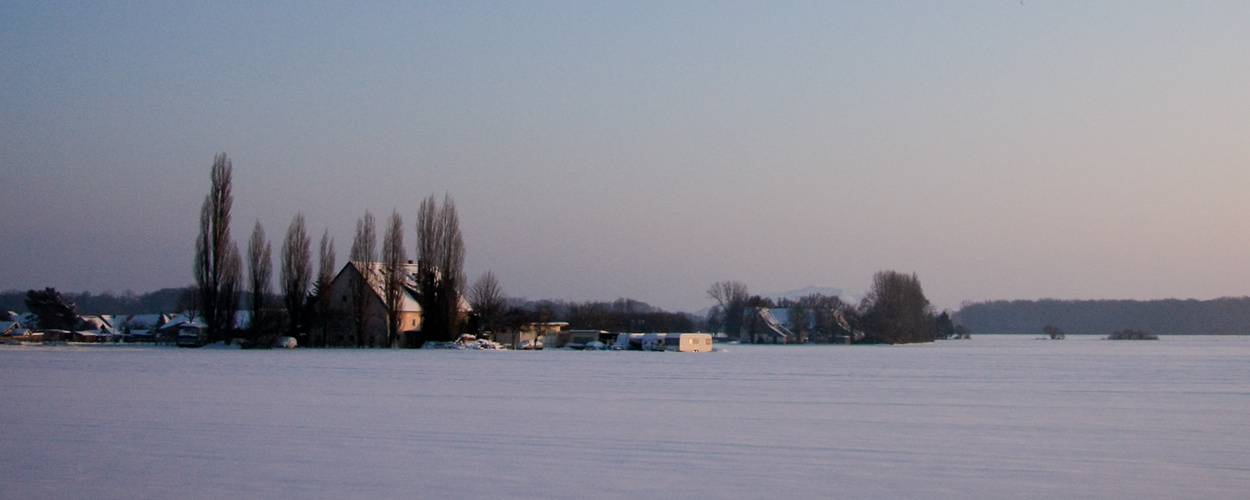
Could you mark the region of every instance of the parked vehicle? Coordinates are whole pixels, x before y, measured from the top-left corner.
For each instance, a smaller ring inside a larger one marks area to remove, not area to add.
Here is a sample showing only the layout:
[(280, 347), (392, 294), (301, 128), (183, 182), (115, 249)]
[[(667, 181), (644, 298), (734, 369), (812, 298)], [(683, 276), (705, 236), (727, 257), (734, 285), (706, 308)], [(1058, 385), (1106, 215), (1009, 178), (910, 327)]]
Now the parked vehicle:
[(207, 344), (207, 335), (203, 326), (195, 323), (188, 322), (184, 322), (176, 326), (177, 330), (177, 335), (175, 343), (179, 347), (193, 347), (195, 348), (202, 347)]

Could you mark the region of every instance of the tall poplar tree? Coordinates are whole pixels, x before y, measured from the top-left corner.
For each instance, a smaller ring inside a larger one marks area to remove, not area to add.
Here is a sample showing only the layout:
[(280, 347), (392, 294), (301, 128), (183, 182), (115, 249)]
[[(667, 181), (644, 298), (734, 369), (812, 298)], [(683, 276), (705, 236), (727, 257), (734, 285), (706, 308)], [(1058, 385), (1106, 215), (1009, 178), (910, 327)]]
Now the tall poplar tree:
[(446, 194), (441, 208), (432, 195), (420, 204), (417, 225), (418, 268), (420, 295), (423, 316), (422, 336), (424, 340), (450, 341), (460, 333), (461, 324), (460, 303), (464, 279), (463, 268), (465, 248), (458, 224), (458, 217), (453, 199)]
[(355, 264), (360, 273), (360, 278), (352, 283), (352, 309), (356, 348), (365, 346), (364, 330), (367, 319), (369, 295), (374, 293), (369, 282), (372, 264), (376, 259), (376, 237), (374, 216), (367, 210), (364, 217), (358, 220), (349, 259)]
[(286, 234), (282, 248), (280, 278), (282, 284), (283, 300), (289, 319), (289, 334), (295, 337), (304, 326), (303, 313), (312, 277), (312, 269), (310, 245), (310, 239), (307, 234), (305, 220), (301, 212), (293, 218)]
[(241, 259), (237, 246), (231, 240), (230, 229), (232, 202), (232, 165), (225, 152), (215, 156), (210, 175), (210, 190), (201, 207), (199, 234), (196, 241), (195, 264), (195, 278), (200, 300), (200, 310), (204, 317), (208, 336), (211, 341), (227, 340), (234, 325), (234, 317), (238, 307), (239, 286), (241, 279)]
[(395, 347), (398, 343), (401, 326), (400, 319), (404, 294), (405, 276), (403, 265), (407, 259), (403, 239), (403, 223), (402, 218), (398, 212), (393, 210), (388, 226), (384, 233), (382, 254), (384, 277), (385, 281), (384, 290), (388, 323), (388, 337), (387, 347)]
[(268, 311), (269, 305), (267, 301), (271, 293), (272, 264), (271, 245), (268, 241), (261, 223), (257, 219), (248, 246), (248, 263), (249, 288), (251, 292), (252, 330), (257, 336), (270, 326)]

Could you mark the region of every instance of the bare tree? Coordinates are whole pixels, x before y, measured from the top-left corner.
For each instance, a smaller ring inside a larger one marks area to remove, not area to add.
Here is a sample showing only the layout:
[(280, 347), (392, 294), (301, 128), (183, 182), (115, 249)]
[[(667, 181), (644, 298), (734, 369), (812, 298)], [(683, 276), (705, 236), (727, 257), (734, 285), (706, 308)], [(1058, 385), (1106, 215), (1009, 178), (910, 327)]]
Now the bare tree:
[(295, 336), (304, 326), (303, 313), (311, 278), (311, 265), (310, 242), (302, 213), (297, 213), (289, 226), (282, 248), (280, 279), (282, 283), (284, 305), (288, 313), (290, 335)]
[(374, 218), (370, 212), (366, 211), (365, 216), (357, 221), (356, 231), (352, 247), (350, 251), (350, 260), (354, 262), (374, 262), (376, 259), (376, 238)]
[(797, 343), (808, 343), (811, 331), (811, 323), (810, 318), (813, 312), (808, 304), (801, 300), (796, 300), (789, 306), (788, 317), (788, 326), (792, 332), (796, 334), (796, 338)]
[(737, 338), (740, 334), (746, 304), (750, 297), (746, 285), (738, 281), (722, 281), (711, 284), (707, 292), (708, 297), (717, 301), (720, 311), (723, 316), (723, 331), (731, 338)]
[(364, 330), (367, 317), (369, 295), (373, 293), (369, 279), (371, 265), (376, 259), (376, 237), (374, 219), (370, 211), (366, 211), (364, 217), (358, 220), (349, 259), (356, 264), (363, 278), (353, 283), (352, 298), (352, 308), (356, 347), (362, 347), (364, 343)]
[(488, 270), (480, 276), (472, 285), (469, 290), (469, 301), (478, 317), (483, 330), (494, 333), (498, 332), (506, 306), (506, 299), (495, 275)]
[(328, 228), (323, 234), (319, 246), (319, 264), (317, 280), (314, 285), (314, 291), (319, 295), (322, 291), (327, 289), (334, 277), (335, 261), (335, 251), (333, 238), (329, 237)]
[(252, 328), (253, 336), (259, 336), (269, 325), (267, 310), (268, 306), (267, 300), (271, 292), (272, 262), (271, 253), (271, 245), (267, 240), (261, 223), (257, 219), (248, 246), (248, 264), (249, 287), (251, 292)]
[(452, 340), (459, 332), (461, 326), (460, 307), (461, 288), (464, 281), (463, 266), (465, 252), (463, 240), (458, 227), (458, 217), (454, 203), (449, 195), (445, 196), (442, 208), (437, 205), (433, 194), (420, 204), (417, 223), (418, 271), (420, 278), (420, 298), (424, 316), (422, 331), (424, 340)]
[[(201, 208), (199, 233), (196, 241), (195, 264), (195, 278), (201, 302), (200, 309), (204, 316), (208, 335), (211, 341), (223, 340), (233, 325), (234, 311), (237, 307), (237, 286), (227, 287), (231, 272), (231, 248), (237, 257), (237, 247), (232, 244), (229, 230), (233, 198), (232, 193), (232, 164), (224, 152), (215, 157), (210, 176), (211, 183), (210, 190)], [(237, 264), (232, 272), (239, 273)]]
[(439, 267), (442, 275), (442, 293), (444, 313), (449, 331), (449, 337), (454, 338), (460, 331), (463, 325), (463, 318), (461, 314), (461, 300), (464, 284), (466, 280), (463, 269), (465, 254), (464, 244), (459, 228), (457, 211), (454, 202), (449, 195), (445, 195), (440, 219), (442, 223), (443, 251), (441, 263)]
[(313, 331), (321, 331), (321, 338), (312, 338), (312, 345), (317, 346), (324, 346), (329, 342), (325, 337), (328, 318), (328, 299), (322, 296), (328, 292), (330, 284), (334, 277), (335, 257), (334, 240), (329, 236), (328, 229), (323, 232), (319, 247), (319, 264), (317, 278), (313, 285), (313, 294), (315, 307), (313, 311), (315, 321), (320, 328), (314, 328)]
[(402, 300), (404, 295), (405, 277), (402, 267), (407, 258), (403, 240), (403, 223), (402, 218), (398, 212), (394, 210), (384, 233), (382, 255), (385, 277), (385, 296), (388, 324), (388, 347), (395, 347), (399, 339), (401, 324)]
[(176, 308), (186, 314), (188, 318), (196, 318), (200, 313), (201, 301), (199, 296), (200, 290), (198, 286), (192, 284), (183, 288), (176, 302)]

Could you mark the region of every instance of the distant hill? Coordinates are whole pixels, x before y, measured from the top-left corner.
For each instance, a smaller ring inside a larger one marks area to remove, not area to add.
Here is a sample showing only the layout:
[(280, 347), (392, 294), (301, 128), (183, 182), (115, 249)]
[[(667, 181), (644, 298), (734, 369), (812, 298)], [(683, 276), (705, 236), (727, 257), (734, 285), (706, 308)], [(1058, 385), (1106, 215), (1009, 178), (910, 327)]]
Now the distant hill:
[(1045, 325), (1052, 325), (1072, 334), (1091, 334), (1106, 335), (1125, 329), (1143, 330), (1153, 334), (1170, 335), (1250, 335), (1250, 297), (1237, 297), (1202, 301), (1173, 299), (1149, 301), (1117, 300), (1081, 300), (994, 301), (966, 304), (954, 316), (955, 322), (970, 328), (973, 333), (1002, 333), (1041, 334)]

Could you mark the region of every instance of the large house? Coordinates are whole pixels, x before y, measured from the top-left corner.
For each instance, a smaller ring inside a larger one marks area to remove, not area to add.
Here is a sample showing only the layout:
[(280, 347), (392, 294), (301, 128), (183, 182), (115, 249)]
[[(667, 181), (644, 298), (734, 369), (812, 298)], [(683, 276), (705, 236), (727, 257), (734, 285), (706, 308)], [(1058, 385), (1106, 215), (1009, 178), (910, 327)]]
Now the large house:
[[(313, 328), (312, 339), (313, 345), (349, 346), (388, 346), (388, 328), (385, 286), (389, 269), (383, 262), (348, 262), (330, 283), (319, 305), (325, 316), (318, 326)], [(417, 299), (418, 289), (418, 266), (410, 261), (399, 266), (396, 271), (402, 274), (402, 290), (399, 307), (400, 338), (396, 339), (396, 344), (402, 346), (414, 345), (422, 328), (422, 309)], [(466, 299), (460, 297), (460, 312), (466, 316), (472, 311)], [(365, 292), (360, 296), (362, 317), (358, 330), (356, 321), (357, 313), (358, 292)], [(363, 289), (357, 287), (362, 283), (366, 285)]]
[[(388, 328), (385, 286), (388, 269), (382, 262), (348, 262), (329, 284), (328, 292), (321, 296), (320, 308), (326, 315), (312, 333), (313, 345), (348, 346), (387, 346)], [(417, 279), (417, 266), (410, 262), (400, 266), (397, 271), (404, 275), (403, 290), (400, 307), (400, 325), (405, 337), (419, 330), (421, 321), (421, 308), (416, 299)], [(356, 322), (358, 291), (364, 292), (359, 298), (365, 301), (360, 307), (362, 320), (358, 331)], [(362, 284), (366, 285), (363, 290), (357, 288)]]

